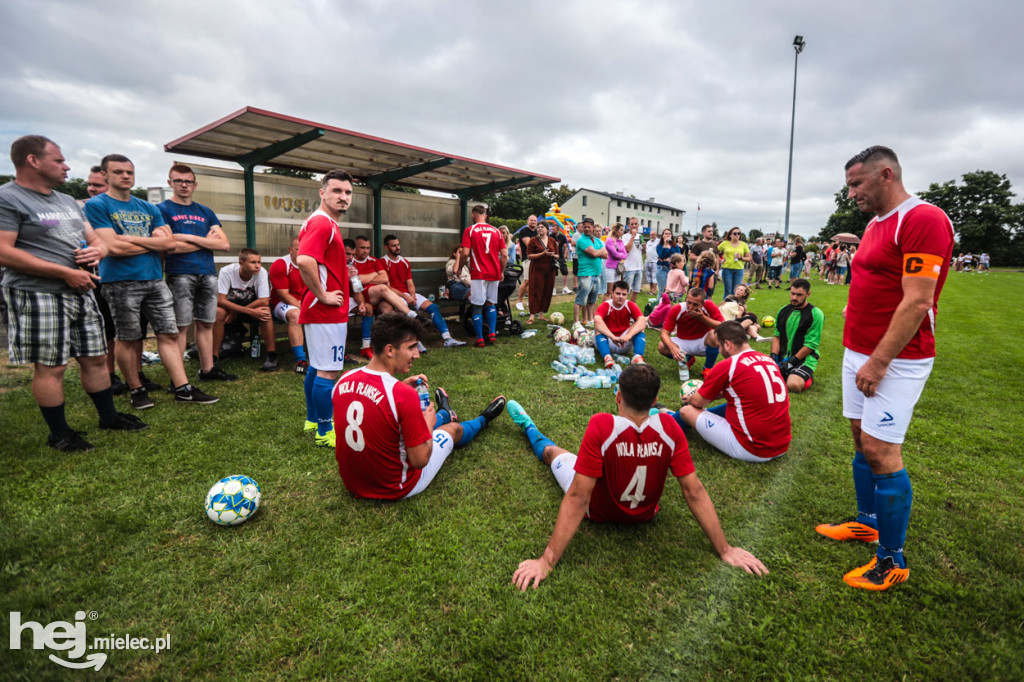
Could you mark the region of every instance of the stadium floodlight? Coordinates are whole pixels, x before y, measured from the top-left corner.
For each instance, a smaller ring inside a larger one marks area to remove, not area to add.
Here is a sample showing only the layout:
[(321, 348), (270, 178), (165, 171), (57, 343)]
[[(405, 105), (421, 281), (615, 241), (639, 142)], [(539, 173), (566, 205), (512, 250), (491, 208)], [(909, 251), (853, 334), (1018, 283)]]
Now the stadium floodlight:
[(792, 168), (795, 122), (795, 111), (797, 76), (798, 56), (803, 50), (806, 44), (802, 35), (798, 35), (794, 37), (793, 45), (795, 52), (793, 96), (791, 124), (791, 132), (787, 186), (784, 238), (788, 242), (791, 195)]

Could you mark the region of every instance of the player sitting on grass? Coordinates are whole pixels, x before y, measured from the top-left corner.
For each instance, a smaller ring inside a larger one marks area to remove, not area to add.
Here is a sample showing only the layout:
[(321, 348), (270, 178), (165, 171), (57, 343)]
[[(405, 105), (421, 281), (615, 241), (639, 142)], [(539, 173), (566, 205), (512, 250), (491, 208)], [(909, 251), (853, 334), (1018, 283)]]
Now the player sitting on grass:
[(775, 335), (772, 339), (772, 357), (777, 363), (791, 393), (799, 393), (810, 388), (819, 357), (818, 351), (824, 320), (824, 313), (807, 300), (810, 293), (810, 283), (807, 279), (797, 278), (790, 283), (790, 304), (780, 309), (777, 315)]
[(408, 373), (419, 356), (418, 343), (424, 327), (418, 320), (396, 313), (379, 316), (373, 324), (371, 335), (373, 356), (367, 366), (344, 373), (334, 388), (333, 399), (337, 436), (336, 456), (340, 475), (347, 489), (356, 497), (395, 500), (413, 496), (426, 489), (454, 448), (468, 445), (479, 432), (503, 412), (506, 400), (503, 396), (496, 397), (475, 419), (460, 423), (454, 421), (447, 395), (441, 387), (435, 392), (439, 410), (430, 402), (423, 410), (415, 387), (418, 381), (427, 382), (425, 375), (413, 375), (401, 381), (393, 375)]
[(658, 350), (661, 354), (689, 367), (693, 364), (695, 356), (705, 356), (704, 374), (706, 375), (716, 362), (719, 352), (715, 330), (724, 320), (722, 313), (711, 300), (706, 300), (707, 295), (702, 288), (694, 287), (687, 292), (685, 300), (671, 308), (661, 329)]
[(521, 562), (513, 577), (513, 583), (521, 590), (537, 585), (552, 572), (585, 516), (596, 522), (638, 523), (650, 520), (656, 514), (669, 470), (677, 477), (690, 510), (723, 562), (762, 576), (769, 572), (760, 560), (742, 548), (730, 546), (725, 537), (712, 502), (695, 472), (684, 434), (672, 418), (663, 414), (647, 415), (660, 390), (660, 380), (655, 369), (645, 363), (628, 366), (622, 373), (616, 398), (617, 414), (597, 414), (590, 419), (578, 456), (556, 445), (539, 431), (529, 416), (515, 400), (507, 402), (510, 417), (525, 433), (537, 458), (549, 467), (565, 493), (551, 538), (541, 558)]
[[(711, 370), (698, 390), (689, 396), (676, 416), (681, 425), (693, 427), (711, 445), (734, 459), (750, 462), (765, 462), (786, 453), (791, 440), (791, 427), (788, 393), (777, 366), (769, 357), (750, 348), (748, 334), (738, 321), (728, 321), (719, 325), (716, 331), (724, 359)], [(721, 396), (726, 398), (726, 403), (709, 410), (703, 408)]]
[(632, 363), (643, 362), (646, 345), (645, 331), (646, 319), (635, 302), (628, 300), (629, 286), (626, 281), (617, 281), (612, 286), (612, 299), (599, 305), (595, 313), (595, 345), (607, 368), (613, 367), (614, 363), (611, 353), (632, 353)]

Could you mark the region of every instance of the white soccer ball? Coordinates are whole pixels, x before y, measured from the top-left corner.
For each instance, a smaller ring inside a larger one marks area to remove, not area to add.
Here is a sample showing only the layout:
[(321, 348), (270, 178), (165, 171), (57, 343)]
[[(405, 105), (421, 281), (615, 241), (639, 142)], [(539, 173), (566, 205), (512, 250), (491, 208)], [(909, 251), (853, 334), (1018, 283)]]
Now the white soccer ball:
[(248, 476), (242, 475), (234, 475), (223, 478), (213, 485), (206, 497), (206, 512), (209, 519), (220, 525), (238, 525), (249, 519), (258, 509), (261, 498), (261, 491), (257, 482)]
[(692, 379), (685, 382), (681, 385), (680, 394), (681, 397), (684, 401), (694, 394), (702, 386), (703, 382), (702, 380)]
[(572, 336), (569, 330), (563, 327), (560, 327), (555, 330), (553, 335), (553, 339), (555, 343), (567, 343), (571, 340)]
[(555, 312), (550, 315), (551, 322), (558, 325), (562, 325), (564, 322), (564, 315), (560, 312)]
[(595, 334), (591, 331), (584, 331), (578, 335), (576, 342), (581, 348), (594, 347), (595, 345)]

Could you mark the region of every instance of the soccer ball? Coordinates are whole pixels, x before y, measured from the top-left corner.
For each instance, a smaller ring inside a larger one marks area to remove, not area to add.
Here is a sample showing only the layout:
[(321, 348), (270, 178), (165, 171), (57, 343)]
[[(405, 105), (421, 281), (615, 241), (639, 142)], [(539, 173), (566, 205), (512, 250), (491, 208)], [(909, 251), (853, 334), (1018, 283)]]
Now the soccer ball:
[(570, 341), (572, 337), (571, 332), (567, 329), (563, 327), (559, 327), (554, 331), (553, 338), (555, 343), (566, 343)]
[(761, 322), (761, 326), (765, 328), (774, 328), (776, 321), (774, 317), (770, 316), (765, 316)]
[(562, 325), (564, 322), (564, 315), (560, 312), (555, 312), (550, 315), (551, 322), (558, 325)]
[(702, 386), (703, 382), (702, 380), (692, 379), (685, 382), (681, 385), (680, 392), (681, 399), (686, 400), (698, 390)]
[(584, 331), (577, 336), (577, 345), (582, 348), (593, 347), (595, 346), (595, 336), (593, 331)]
[(242, 475), (232, 475), (218, 481), (209, 491), (206, 498), (206, 512), (210, 520), (220, 525), (237, 525), (242, 523), (252, 516), (258, 509), (261, 498), (261, 491), (257, 482), (248, 476)]

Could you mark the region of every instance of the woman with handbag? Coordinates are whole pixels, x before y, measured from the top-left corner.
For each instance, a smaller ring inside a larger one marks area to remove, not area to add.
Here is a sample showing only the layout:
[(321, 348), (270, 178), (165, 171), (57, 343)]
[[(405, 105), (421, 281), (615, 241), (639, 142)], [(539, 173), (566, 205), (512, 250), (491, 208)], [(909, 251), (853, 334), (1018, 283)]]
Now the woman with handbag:
[(625, 271), (625, 264), (628, 254), (622, 238), (625, 226), (621, 223), (615, 223), (612, 228), (605, 243), (605, 247), (609, 254), (605, 264), (605, 269), (607, 288), (605, 295), (607, 301), (611, 296), (613, 284), (623, 278)]
[(537, 236), (527, 241), (525, 258), (530, 262), (530, 285), (528, 291), (529, 310), (530, 314), (526, 324), (533, 324), (537, 315), (541, 321), (547, 321), (545, 316), (550, 306), (558, 264), (558, 244), (557, 240), (549, 236), (547, 223), (541, 222), (537, 226)]

